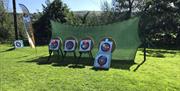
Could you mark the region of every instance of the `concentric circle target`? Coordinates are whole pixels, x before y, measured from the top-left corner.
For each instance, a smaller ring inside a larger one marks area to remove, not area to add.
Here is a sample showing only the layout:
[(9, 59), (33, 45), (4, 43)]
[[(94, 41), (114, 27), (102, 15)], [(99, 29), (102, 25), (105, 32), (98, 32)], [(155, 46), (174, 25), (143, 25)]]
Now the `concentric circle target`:
[(21, 43), (19, 42), (17, 42), (15, 43), (17, 47), (21, 47)]
[(108, 52), (110, 49), (110, 44), (109, 43), (105, 43), (101, 45), (101, 50), (105, 52)]
[(66, 48), (70, 50), (71, 49), (75, 46), (73, 42), (72, 41), (68, 41), (66, 44)]
[(56, 40), (52, 40), (51, 44), (51, 48), (55, 49), (56, 48), (58, 47), (58, 41)]
[(100, 56), (98, 59), (98, 64), (101, 66), (105, 65), (107, 62), (107, 57), (104, 56)]
[(88, 49), (90, 45), (88, 41), (87, 40), (83, 40), (81, 46), (82, 49), (84, 50)]

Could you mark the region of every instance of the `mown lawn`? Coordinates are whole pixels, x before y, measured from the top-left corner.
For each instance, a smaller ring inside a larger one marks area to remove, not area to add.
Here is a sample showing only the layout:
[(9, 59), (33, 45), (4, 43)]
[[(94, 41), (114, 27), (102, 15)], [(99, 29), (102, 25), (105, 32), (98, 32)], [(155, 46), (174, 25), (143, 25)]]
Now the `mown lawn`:
[(48, 50), (46, 46), (41, 47), (37, 47), (37, 51), (28, 47), (22, 49), (10, 50), (13, 47), (9, 45), (0, 45), (0, 91), (180, 91), (180, 51), (170, 50), (162, 50), (158, 49), (154, 50), (150, 49), (148, 50), (148, 54), (147, 61), (138, 68), (135, 73), (133, 70), (143, 61), (143, 55), (142, 51), (138, 51), (134, 65), (130, 62), (122, 62), (124, 61), (118, 62), (117, 60), (113, 60), (110, 70), (93, 70), (90, 62), (85, 59), (79, 63), (84, 64), (77, 67), (72, 66), (74, 61), (75, 60), (65, 60), (65, 62), (61, 62), (56, 56), (52, 58), (53, 63), (47, 63)]

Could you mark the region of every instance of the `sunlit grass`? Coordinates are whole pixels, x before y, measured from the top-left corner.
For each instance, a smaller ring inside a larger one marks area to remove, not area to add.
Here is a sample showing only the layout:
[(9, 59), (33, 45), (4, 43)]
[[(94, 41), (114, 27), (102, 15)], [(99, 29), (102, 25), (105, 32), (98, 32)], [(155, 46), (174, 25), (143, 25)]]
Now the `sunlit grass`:
[[(47, 46), (37, 47), (36, 50), (31, 48), (27, 47), (20, 49), (5, 51), (13, 47), (12, 46), (6, 45), (0, 45), (0, 91), (158, 91), (167, 91), (180, 90), (180, 51), (170, 50), (165, 50), (155, 49), (157, 50), (148, 49), (147, 61), (138, 68), (136, 72), (133, 71), (137, 66), (139, 64), (143, 61), (143, 55), (142, 51), (138, 51), (135, 62), (137, 64), (133, 64), (126, 62), (113, 62), (109, 71), (103, 70), (98, 71), (91, 69), (93, 65), (87, 65), (86, 60), (82, 60), (85, 66), (84, 68), (71, 68), (68, 64), (64, 65), (59, 65), (54, 66), (55, 63), (49, 64), (39, 64), (39, 62), (47, 62), (48, 51)], [(73, 64), (74, 60), (65, 60), (64, 64), (65, 63)], [(54, 57), (50, 60), (53, 61), (60, 62), (61, 60)], [(96, 50), (92, 53), (95, 54)], [(118, 61), (117, 59), (113, 61)]]

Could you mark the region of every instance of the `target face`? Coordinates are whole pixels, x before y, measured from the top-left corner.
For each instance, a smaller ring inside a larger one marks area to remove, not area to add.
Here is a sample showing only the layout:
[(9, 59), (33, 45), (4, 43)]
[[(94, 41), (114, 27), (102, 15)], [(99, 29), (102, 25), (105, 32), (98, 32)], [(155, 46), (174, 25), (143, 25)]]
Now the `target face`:
[(98, 64), (101, 66), (105, 65), (107, 62), (107, 57), (104, 56), (100, 56), (98, 59)]
[(66, 48), (70, 50), (71, 49), (74, 47), (74, 43), (72, 41), (68, 41), (66, 44)]
[(105, 52), (111, 51), (110, 50), (111, 47), (109, 43), (104, 43), (101, 45), (101, 49), (104, 53)]
[(56, 39), (52, 39), (50, 42), (49, 46), (50, 50), (58, 50), (59, 48), (59, 46), (60, 40)]
[(88, 41), (86, 40), (82, 41), (82, 43), (81, 48), (85, 50), (89, 48), (90, 45)]
[(16, 46), (19, 47), (21, 47), (21, 43), (20, 42), (16, 42)]
[(91, 49), (91, 45), (92, 47), (91, 43), (92, 45), (91, 40), (82, 40), (80, 43), (80, 51), (90, 51)]
[(25, 45), (23, 45), (23, 41), (21, 40), (18, 40), (14, 41), (15, 48), (21, 48)]
[(65, 51), (74, 51), (75, 49), (76, 43), (75, 45), (75, 40), (66, 40), (65, 43)]
[(94, 62), (94, 67), (97, 68), (109, 69), (111, 61), (112, 55), (110, 53), (106, 54), (102, 54), (101, 53), (97, 54), (97, 55)]

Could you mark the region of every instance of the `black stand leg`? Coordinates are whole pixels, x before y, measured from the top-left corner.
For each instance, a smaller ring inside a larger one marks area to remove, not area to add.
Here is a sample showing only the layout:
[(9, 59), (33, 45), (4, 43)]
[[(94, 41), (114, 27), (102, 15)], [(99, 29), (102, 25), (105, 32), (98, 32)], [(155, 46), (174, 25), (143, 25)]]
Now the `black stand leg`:
[(66, 56), (67, 52), (65, 50), (65, 53), (64, 53), (62, 61), (64, 61), (64, 60)]
[(49, 63), (52, 53), (52, 51), (49, 51), (49, 54), (48, 61)]
[(93, 60), (93, 56), (91, 50), (89, 53), (92, 60)]
[(90, 50), (89, 54), (91, 58), (90, 64), (92, 64), (94, 59), (91, 51)]
[(62, 58), (64, 55), (61, 49), (60, 50)]
[(77, 64), (78, 64), (80, 59), (81, 59), (82, 53), (81, 51), (80, 53), (79, 51), (80, 55), (77, 60)]
[(77, 58), (76, 54), (77, 53), (73, 52), (74, 56), (74, 58)]

